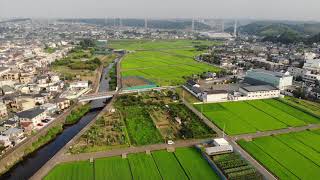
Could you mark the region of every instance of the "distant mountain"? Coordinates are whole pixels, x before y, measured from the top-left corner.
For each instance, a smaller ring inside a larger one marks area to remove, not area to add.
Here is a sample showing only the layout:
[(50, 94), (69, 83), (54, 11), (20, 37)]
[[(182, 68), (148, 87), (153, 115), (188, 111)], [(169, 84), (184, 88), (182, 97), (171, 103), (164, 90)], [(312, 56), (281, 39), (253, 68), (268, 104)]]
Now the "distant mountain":
[(18, 18), (16, 19), (12, 19), (0, 21), (0, 25), (2, 23), (15, 22), (19, 22), (32, 20), (29, 18)]
[[(258, 21), (260, 22), (255, 22), (238, 27), (238, 32), (245, 34), (254, 35), (262, 37), (262, 41), (268, 41), (277, 43), (277, 42), (286, 44), (295, 43), (301, 42), (310, 43), (320, 42), (320, 23), (291, 22), (287, 21), (282, 22), (276, 21)], [(233, 28), (230, 28), (226, 30), (233, 33)]]
[[(190, 20), (157, 20), (149, 19), (147, 22), (149, 28), (168, 29), (191, 29), (192, 21)], [(61, 19), (58, 21), (67, 22), (78, 22), (90, 24), (94, 24), (104, 26), (109, 26), (120, 25), (120, 19)], [(121, 19), (121, 23), (123, 26), (136, 27), (144, 27), (145, 20), (143, 19)], [(200, 22), (195, 22), (195, 28), (199, 30), (206, 30), (210, 29), (210, 26)]]
[[(242, 26), (239, 27), (238, 30), (241, 33), (245, 33), (250, 35), (265, 36), (278, 36), (286, 32), (294, 33), (298, 33), (302, 36), (311, 36), (320, 33), (320, 23), (314, 23), (294, 22), (289, 22), (269, 21), (257, 21), (259, 22), (255, 22)], [(228, 31), (232, 32), (234, 30), (232, 29), (228, 29)]]

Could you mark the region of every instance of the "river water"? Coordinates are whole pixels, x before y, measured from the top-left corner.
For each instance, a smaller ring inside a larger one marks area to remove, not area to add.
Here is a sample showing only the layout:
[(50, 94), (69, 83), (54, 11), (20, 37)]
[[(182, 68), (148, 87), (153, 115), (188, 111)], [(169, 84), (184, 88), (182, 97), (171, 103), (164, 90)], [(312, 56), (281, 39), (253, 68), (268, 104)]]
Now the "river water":
[[(106, 104), (106, 99), (99, 100), (95, 100), (90, 102), (91, 110), (84, 116), (79, 120), (79, 122), (71, 126), (66, 127), (61, 134), (57, 136), (54, 140), (49, 143), (30, 155), (26, 157), (20, 162), (13, 167), (6, 173), (0, 177), (0, 179), (19, 180), (25, 180), (29, 178), (34, 174), (48, 161), (76, 135), (82, 129), (92, 120), (95, 118), (104, 107)], [(108, 91), (109, 87), (108, 80), (104, 79), (112, 67), (113, 63), (108, 66), (108, 67), (103, 69), (103, 74), (100, 80), (99, 92), (103, 92)], [(118, 61), (118, 59), (115, 60)]]

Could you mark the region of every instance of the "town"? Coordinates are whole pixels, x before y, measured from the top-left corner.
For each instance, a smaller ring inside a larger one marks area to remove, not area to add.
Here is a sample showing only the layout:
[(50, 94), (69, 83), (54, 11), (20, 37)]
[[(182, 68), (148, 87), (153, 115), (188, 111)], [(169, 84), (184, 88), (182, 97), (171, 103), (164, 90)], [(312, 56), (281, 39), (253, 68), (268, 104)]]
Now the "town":
[[(320, 41), (309, 43), (309, 39), (303, 41), (288, 43), (246, 32), (245, 28), (256, 23), (242, 25), (239, 20), (202, 19), (174, 20), (109, 18), (101, 19), (21, 19), (0, 20), (0, 168), (3, 179), (57, 179), (66, 172), (66, 179), (75, 179), (72, 170), (64, 163), (72, 163), (80, 169), (81, 179), (105, 179), (109, 175), (116, 179), (149, 179), (151, 175), (159, 179), (287, 179), (293, 178), (304, 179), (319, 176), (319, 158), (311, 159), (319, 155), (319, 146), (301, 143), (303, 137), (315, 140), (319, 140), (320, 104)], [(283, 162), (290, 159), (299, 160), (311, 169), (305, 173)], [(280, 146), (288, 156), (282, 161), (271, 146)], [(150, 173), (139, 168), (141, 159), (149, 162)], [(171, 171), (165, 166), (164, 161), (170, 162)], [(120, 170), (109, 170), (122, 163)], [(311, 157), (297, 153), (299, 149)], [(27, 166), (37, 167), (27, 172)]]

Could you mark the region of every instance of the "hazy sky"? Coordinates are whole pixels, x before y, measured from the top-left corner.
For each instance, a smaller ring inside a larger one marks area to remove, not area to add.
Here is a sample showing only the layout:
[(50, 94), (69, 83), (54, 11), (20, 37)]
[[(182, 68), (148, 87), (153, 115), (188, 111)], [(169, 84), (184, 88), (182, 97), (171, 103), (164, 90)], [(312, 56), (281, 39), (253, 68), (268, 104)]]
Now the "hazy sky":
[(188, 18), (192, 17), (231, 18), (274, 19), (301, 20), (320, 20), (320, 0), (0, 0), (0, 17), (72, 17), (94, 17), (98, 18), (107, 17), (134, 17), (139, 18), (143, 17), (162, 18)]

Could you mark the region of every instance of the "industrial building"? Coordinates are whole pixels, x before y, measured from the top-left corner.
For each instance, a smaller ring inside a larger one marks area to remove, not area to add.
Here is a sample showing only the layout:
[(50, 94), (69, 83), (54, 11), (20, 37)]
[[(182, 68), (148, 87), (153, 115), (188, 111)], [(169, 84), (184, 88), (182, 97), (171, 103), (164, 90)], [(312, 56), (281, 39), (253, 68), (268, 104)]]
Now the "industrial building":
[(268, 84), (281, 90), (287, 89), (285, 88), (292, 86), (293, 79), (293, 75), (292, 77), (289, 72), (284, 73), (278, 72), (269, 71), (262, 69), (253, 69), (248, 71), (247, 72), (244, 81), (246, 83), (254, 85), (264, 85)]

